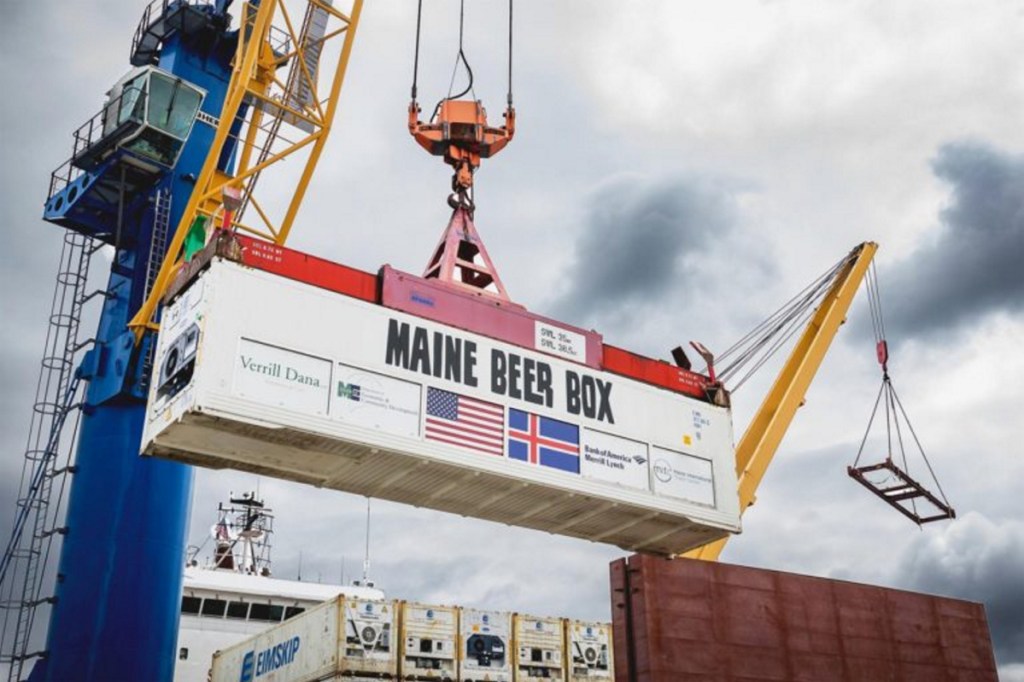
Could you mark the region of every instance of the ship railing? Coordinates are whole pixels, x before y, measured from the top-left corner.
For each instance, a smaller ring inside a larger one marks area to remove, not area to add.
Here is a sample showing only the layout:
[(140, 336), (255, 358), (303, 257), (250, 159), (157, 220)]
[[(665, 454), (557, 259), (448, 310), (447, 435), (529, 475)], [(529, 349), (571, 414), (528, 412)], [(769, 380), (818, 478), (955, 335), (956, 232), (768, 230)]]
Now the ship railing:
[(71, 157), (51, 174), (51, 178), (48, 199), (52, 197), (64, 189), (82, 173), (84, 169), (94, 166), (126, 133), (137, 128), (145, 123), (146, 102), (147, 93), (145, 88), (135, 86), (126, 88), (116, 97), (109, 100), (99, 111), (73, 132), (73, 149)]
[[(144, 9), (140, 21), (135, 30), (131, 46), (131, 62), (138, 66), (146, 64), (156, 63), (159, 48), (168, 33), (173, 27), (165, 21), (179, 10), (189, 8), (215, 7), (215, 0), (152, 0)], [(163, 26), (160, 22), (164, 21), (169, 25)]]

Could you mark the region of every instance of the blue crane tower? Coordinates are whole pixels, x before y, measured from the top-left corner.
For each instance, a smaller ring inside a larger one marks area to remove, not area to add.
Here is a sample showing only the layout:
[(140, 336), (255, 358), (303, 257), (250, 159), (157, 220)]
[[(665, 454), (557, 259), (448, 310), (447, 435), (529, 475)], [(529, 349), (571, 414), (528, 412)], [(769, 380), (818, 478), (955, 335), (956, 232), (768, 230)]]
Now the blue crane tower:
[[(43, 367), (68, 369), (62, 397), (52, 402), (51, 422), (60, 422), (79, 382), (85, 385), (75, 462), (69, 473), (71, 482), (65, 527), (49, 531), (64, 535), (60, 556), (45, 650), (12, 655), (13, 680), (35, 660), (30, 680), (168, 680), (172, 677), (192, 479), (190, 466), (138, 457), (154, 336), (148, 333), (139, 343), (126, 325), (150, 291), (166, 250), (168, 231), (178, 224), (210, 148), (228, 87), (238, 38), (227, 12), (232, 0), (156, 0), (146, 7), (130, 47), (131, 70), (113, 85), (100, 112), (75, 131), (72, 157), (53, 174), (43, 218), (70, 231), (64, 242), (79, 250), (71, 256), (82, 259), (105, 245), (113, 250), (98, 326), (83, 355), (71, 352)], [(220, 158), (220, 169), (229, 172), (236, 146), (229, 140)], [(77, 319), (73, 313), (51, 316), (51, 325)], [(61, 281), (81, 286), (72, 267)], [(39, 487), (55, 471), (51, 468), (32, 481)], [(42, 569), (34, 566), (26, 583), (37, 580)], [(33, 512), (24, 499), (19, 500), (19, 512)], [(15, 558), (34, 560), (31, 547)], [(38, 449), (42, 458), (54, 445), (51, 441)], [(69, 369), (70, 358), (81, 356), (81, 362)]]

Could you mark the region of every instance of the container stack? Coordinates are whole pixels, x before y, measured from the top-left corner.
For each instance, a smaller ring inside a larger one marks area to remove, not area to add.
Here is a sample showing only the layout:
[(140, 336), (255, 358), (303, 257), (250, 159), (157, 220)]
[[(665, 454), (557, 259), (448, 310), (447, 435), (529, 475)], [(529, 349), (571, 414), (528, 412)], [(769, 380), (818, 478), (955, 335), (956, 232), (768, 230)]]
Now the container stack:
[(388, 600), (351, 599), (341, 595), (214, 655), (210, 682), (360, 682), (364, 681), (443, 682), (588, 682), (613, 679), (611, 624), (590, 622)]

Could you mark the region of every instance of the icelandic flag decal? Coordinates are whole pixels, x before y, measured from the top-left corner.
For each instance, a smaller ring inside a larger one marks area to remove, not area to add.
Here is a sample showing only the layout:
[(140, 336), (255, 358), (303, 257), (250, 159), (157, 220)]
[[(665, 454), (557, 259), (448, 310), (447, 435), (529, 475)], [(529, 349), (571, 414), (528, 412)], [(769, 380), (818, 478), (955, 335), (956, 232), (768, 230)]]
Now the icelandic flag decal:
[(510, 408), (508, 414), (508, 456), (513, 459), (537, 465), (550, 467), (571, 473), (580, 474), (579, 427), (562, 421)]

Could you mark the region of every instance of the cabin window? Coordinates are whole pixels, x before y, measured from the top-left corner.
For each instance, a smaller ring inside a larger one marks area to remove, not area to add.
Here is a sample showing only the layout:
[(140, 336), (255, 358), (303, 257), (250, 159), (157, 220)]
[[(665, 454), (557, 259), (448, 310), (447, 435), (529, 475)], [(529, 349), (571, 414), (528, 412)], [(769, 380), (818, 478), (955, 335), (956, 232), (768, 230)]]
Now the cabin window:
[(286, 620), (298, 615), (304, 612), (305, 610), (304, 608), (295, 606), (290, 606), (285, 608), (285, 618)]
[(223, 617), (224, 615), (227, 602), (225, 600), (215, 599), (205, 599), (202, 606), (201, 613), (204, 616), (210, 616)]
[(249, 620), (259, 620), (264, 621), (269, 620), (269, 604), (264, 604), (255, 603), (251, 605), (249, 616)]
[(179, 651), (179, 660), (187, 660), (188, 658), (189, 651), (187, 647), (182, 647)]
[(247, 618), (249, 607), (249, 603), (237, 601), (233, 601), (228, 603), (226, 615), (229, 618), (245, 620)]
[(252, 603), (250, 610), (249, 619), (272, 622), (279, 622), (283, 614), (283, 606), (277, 605)]
[(180, 139), (187, 138), (193, 122), (199, 109), (203, 95), (193, 87), (178, 79), (174, 79), (155, 71), (151, 73), (149, 86), (148, 121), (154, 127)]
[(182, 601), (181, 612), (184, 614), (198, 614), (200, 610), (201, 599), (196, 597), (187, 596), (183, 596)]

